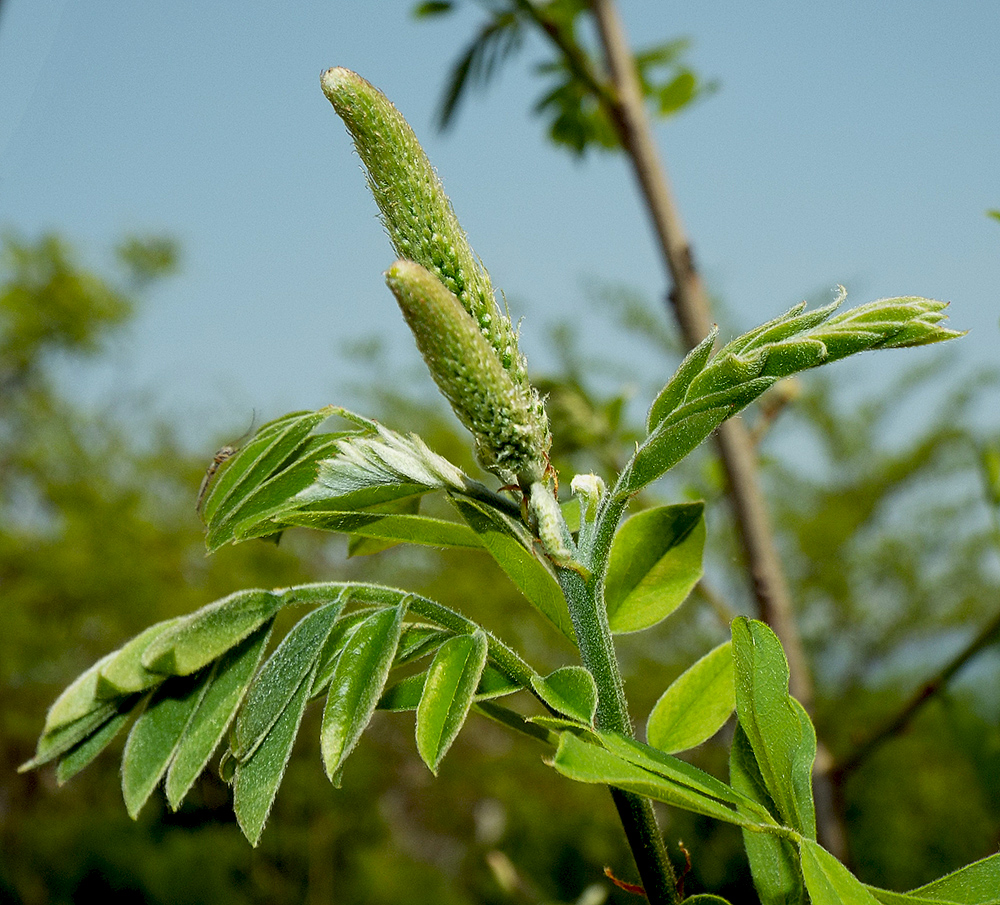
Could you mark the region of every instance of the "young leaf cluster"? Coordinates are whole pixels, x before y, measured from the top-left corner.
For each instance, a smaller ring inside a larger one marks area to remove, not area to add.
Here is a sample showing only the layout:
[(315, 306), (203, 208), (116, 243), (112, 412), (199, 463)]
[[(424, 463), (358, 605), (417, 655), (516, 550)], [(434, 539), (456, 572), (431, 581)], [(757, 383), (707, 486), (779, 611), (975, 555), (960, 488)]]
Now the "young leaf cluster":
[(737, 338), (713, 354), (716, 330), (709, 334), (685, 359), (654, 401), (647, 416), (647, 436), (623, 472), (616, 491), (631, 495), (656, 479), (702, 442), (721, 422), (739, 412), (784, 377), (864, 351), (924, 345), (964, 335), (944, 326), (946, 303), (915, 297), (882, 299), (836, 314), (845, 297), (844, 291), (833, 304), (808, 312), (803, 302), (777, 318)]
[[(527, 0), (494, 0), (485, 4), (487, 17), (474, 38), (456, 59), (448, 77), (438, 116), (441, 129), (453, 124), (461, 101), (470, 90), (485, 88), (504, 64), (522, 48), (526, 31), (537, 29), (548, 37), (558, 51), (553, 57), (538, 64), (536, 69), (549, 86), (534, 105), (534, 112), (545, 120), (551, 140), (580, 156), (592, 148), (610, 150), (620, 147), (620, 135), (613, 119), (614, 95), (601, 66), (578, 36), (590, 4), (576, 0), (552, 0), (543, 4)], [(641, 92), (653, 114), (663, 119), (672, 115), (716, 89), (716, 82), (704, 82), (684, 60), (691, 43), (684, 38), (649, 46), (634, 55)], [(453, 2), (420, 3), (414, 8), (417, 17), (428, 18), (453, 12), (459, 4)]]

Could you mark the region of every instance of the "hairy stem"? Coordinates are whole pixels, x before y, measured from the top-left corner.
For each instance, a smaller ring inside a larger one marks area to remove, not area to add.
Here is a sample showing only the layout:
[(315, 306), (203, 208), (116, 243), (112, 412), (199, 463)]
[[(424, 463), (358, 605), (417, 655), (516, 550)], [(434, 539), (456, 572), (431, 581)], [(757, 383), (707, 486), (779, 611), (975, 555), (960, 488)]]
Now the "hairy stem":
[[(586, 579), (573, 569), (559, 569), (560, 583), (566, 597), (584, 665), (593, 675), (598, 691), (598, 703), (595, 722), (598, 729), (620, 733), (631, 737), (632, 729), (624, 689), (603, 600), (603, 569)], [(676, 878), (665, 849), (651, 802), (642, 796), (616, 789), (610, 789), (648, 899), (654, 905), (672, 905), (678, 901)]]

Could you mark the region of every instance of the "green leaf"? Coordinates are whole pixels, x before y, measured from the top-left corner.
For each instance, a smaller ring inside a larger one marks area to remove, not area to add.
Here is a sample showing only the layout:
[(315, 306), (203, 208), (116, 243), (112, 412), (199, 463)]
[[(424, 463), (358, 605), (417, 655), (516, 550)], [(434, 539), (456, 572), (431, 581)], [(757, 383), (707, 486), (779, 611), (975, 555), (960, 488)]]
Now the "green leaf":
[(710, 332), (683, 360), (675, 373), (658, 395), (651, 407), (647, 419), (647, 432), (652, 432), (682, 403), (689, 387), (694, 379), (704, 368), (711, 354), (719, 330), (715, 326)]
[(382, 694), (400, 637), (406, 605), (405, 600), (400, 605), (378, 611), (359, 625), (338, 659), (324, 710), (321, 732), (321, 750), (328, 777), (333, 778), (338, 772), (368, 724)]
[(715, 734), (730, 716), (735, 706), (734, 674), (731, 642), (727, 642), (712, 650), (696, 662), (670, 685), (657, 702), (649, 716), (646, 727), (646, 737), (652, 747), (671, 753), (687, 750), (701, 744)]
[(815, 838), (816, 822), (812, 782), (813, 770), (817, 754), (817, 737), (811, 718), (799, 701), (790, 697), (791, 702), (799, 720), (801, 741), (794, 753), (792, 761), (792, 786), (799, 812), (802, 816), (802, 825), (798, 830), (808, 838)]
[[(350, 537), (348, 545), (348, 557), (371, 555), (393, 547), (397, 545), (397, 540), (367, 537), (361, 534), (355, 534)], [(412, 515), (419, 515), (423, 496), (419, 494), (397, 500), (375, 507), (367, 511), (375, 511), (395, 514)]]
[(263, 655), (273, 625), (270, 621), (224, 655), (214, 669), (214, 676), (191, 719), (169, 766), (165, 782), (165, 792), (170, 806), (176, 811), (197, 778), (201, 774), (232, 721)]
[(253, 846), (257, 844), (284, 774), (314, 680), (316, 666), (314, 662), (312, 670), (305, 675), (266, 736), (247, 760), (235, 762), (234, 791), (233, 807), (240, 827)]
[(816, 834), (815, 811), (811, 786), (811, 772), (816, 753), (816, 739), (811, 722), (802, 707), (788, 693), (788, 665), (779, 641), (772, 631), (762, 622), (739, 617), (732, 624), (734, 652), (736, 704), (739, 721), (748, 738), (767, 790), (773, 800), (784, 823), (812, 840)]
[(781, 378), (805, 370), (823, 363), (829, 354), (825, 343), (819, 340), (802, 339), (783, 343), (775, 343), (768, 347), (764, 376)]
[(202, 514), (212, 533), (216, 533), (251, 492), (270, 477), (299, 447), (316, 427), (339, 411), (333, 405), (320, 410), (293, 413), (264, 425), (250, 441), (230, 459), (204, 500)]
[[(95, 663), (73, 681), (58, 697), (48, 710), (40, 741), (57, 729), (75, 722), (99, 710), (106, 710), (108, 706), (104, 700), (98, 697), (98, 692), (101, 668), (113, 659), (116, 652), (112, 652)], [(112, 705), (110, 712), (113, 713), (115, 709)]]
[(566, 730), (583, 737), (594, 734), (591, 726), (582, 722), (576, 718), (546, 714), (527, 717), (524, 722), (550, 730), (554, 730), (552, 744), (557, 745), (557, 733)]
[(836, 858), (810, 839), (803, 839), (801, 845), (801, 865), (806, 887), (813, 905), (877, 905), (877, 899)]
[[(760, 376), (744, 381), (737, 381), (731, 386), (726, 386), (716, 391), (704, 393), (696, 397), (692, 396), (668, 418), (666, 424), (678, 422), (693, 414), (721, 407), (728, 407), (728, 416), (734, 415), (748, 405), (773, 386), (778, 380), (778, 376)], [(761, 353), (757, 367), (762, 369), (766, 356)], [(711, 366), (699, 377), (711, 376)]]
[(405, 626), (398, 646), (393, 666), (399, 666), (416, 660), (435, 652), (446, 641), (456, 633), (431, 625), (410, 623)]
[(629, 495), (635, 494), (644, 487), (660, 477), (702, 443), (732, 412), (732, 405), (727, 405), (692, 414), (677, 421), (663, 421), (641, 445), (624, 471), (619, 486), (621, 491)]
[(437, 652), (427, 672), (420, 701), (416, 713), (416, 741), (419, 754), (432, 772), (436, 775), (440, 763), (465, 721), (486, 662), (488, 647), (487, 636), (481, 629), (472, 634), (455, 636), (444, 643)]
[(521, 690), (523, 686), (493, 666), (487, 664), (479, 683), (475, 697), (476, 702), (488, 701), (497, 698), (509, 695)]
[(363, 609), (351, 613), (341, 618), (334, 626), (318, 659), (318, 665), (310, 697), (315, 697), (324, 692), (329, 685), (341, 654), (350, 641), (358, 627), (375, 611), (371, 609)]
[(508, 576), (529, 601), (569, 639), (575, 644), (575, 636), (565, 599), (551, 566), (535, 554), (530, 536), (520, 525), (502, 513), (483, 503), (453, 494), (451, 500), (485, 547)]
[(175, 618), (161, 622), (151, 626), (127, 643), (110, 657), (99, 670), (96, 696), (103, 698), (115, 698), (126, 694), (144, 691), (163, 682), (165, 677), (162, 673), (153, 672), (143, 667), (141, 659), (150, 644), (163, 633), (177, 624), (180, 620)]
[(675, 610), (686, 598), (702, 576), (702, 557), (705, 539), (704, 504), (700, 502), (658, 507), (641, 511), (622, 524), (612, 543), (605, 586), (605, 597), (611, 630), (618, 633), (638, 631), (656, 624)]
[(105, 703), (99, 705), (82, 716), (70, 722), (61, 724), (43, 733), (39, 739), (34, 757), (18, 767), (18, 772), (26, 772), (65, 754), (75, 748), (96, 732), (118, 713), (135, 705), (137, 696), (120, 703)]
[[(788, 839), (743, 829), (743, 839), (755, 887), (762, 905), (791, 905), (804, 901), (804, 891), (797, 851)], [(734, 790), (773, 814), (777, 811), (765, 785), (748, 739), (741, 726), (737, 724), (730, 752), (730, 782)]]
[(321, 463), (336, 455), (339, 441), (353, 433), (336, 433), (306, 438), (290, 458), (257, 485), (243, 487), (244, 498), (234, 500), (225, 520), (213, 524), (206, 537), (206, 545), (210, 553), (227, 543), (234, 543), (254, 537), (267, 537), (281, 529), (281, 515), (300, 509), (305, 503), (301, 496), (314, 485)]
[(753, 801), (739, 794), (720, 780), (682, 760), (630, 738), (615, 733), (597, 732), (597, 736), (605, 747), (626, 761), (703, 795), (744, 810), (756, 824), (776, 825), (766, 809), (760, 807)]
[(678, 807), (685, 810), (738, 825), (746, 825), (752, 823), (733, 809), (713, 798), (701, 794), (689, 786), (674, 782), (661, 775), (650, 772), (629, 762), (601, 746), (583, 741), (571, 732), (563, 732), (552, 765), (562, 775), (579, 782), (609, 785)]
[[(377, 705), (378, 709), (390, 711), (415, 711), (419, 705), (427, 673), (423, 672), (403, 679), (386, 688)], [(520, 691), (522, 687), (498, 670), (487, 663), (481, 677), (473, 699), (476, 702), (487, 701)]]
[(378, 702), (377, 709), (396, 712), (407, 711), (416, 711), (422, 697), (424, 684), (427, 677), (427, 672), (421, 672), (400, 680), (385, 689)]
[[(927, 898), (909, 893), (900, 893), (882, 889), (865, 884), (866, 888), (881, 905), (961, 905), (961, 903), (953, 899), (939, 900)], [(995, 905), (995, 903), (1000, 902), (1000, 898), (995, 897), (985, 900), (985, 905)]]
[(126, 744), (122, 764), (122, 790), (129, 815), (135, 819), (166, 770), (211, 680), (212, 669), (207, 669), (200, 673), (167, 681), (154, 692), (146, 708), (133, 725)]
[(270, 591), (253, 589), (236, 592), (185, 617), (154, 639), (142, 656), (142, 665), (149, 670), (169, 675), (188, 675), (216, 659), (273, 617), (284, 601), (281, 595)]
[(454, 3), (449, 0), (426, 0), (426, 2), (421, 2), (414, 8), (413, 12), (414, 18), (421, 18), (430, 17), (451, 12), (453, 9)]
[[(421, 515), (382, 513), (366, 511), (356, 512), (308, 510), (291, 512), (281, 517), (280, 525), (297, 526), (332, 532), (339, 532), (385, 541), (420, 544), (441, 547), (481, 548), (482, 544), (476, 534), (466, 526), (458, 523)], [(386, 547), (383, 543), (378, 549)], [(356, 549), (353, 555), (359, 555)]]
[(995, 854), (967, 866), (914, 890), (911, 894), (932, 900), (957, 903), (961, 905), (995, 905), (1000, 902), (1000, 854)]
[[(302, 491), (297, 500), (290, 501), (288, 505), (275, 510), (266, 517), (280, 520), (286, 512), (300, 511), (305, 512), (314, 510), (363, 511), (378, 506), (384, 506), (405, 499), (425, 494), (434, 489), (417, 483), (403, 481), (376, 483), (366, 486), (361, 486), (349, 491), (339, 489), (332, 491), (319, 484), (318, 480)], [(328, 461), (320, 462), (320, 477), (324, 468), (330, 465)], [(246, 536), (251, 536), (251, 532), (246, 531)]]
[(831, 304), (806, 312), (806, 302), (799, 303), (777, 317), (752, 329), (731, 341), (719, 352), (720, 356), (729, 355), (740, 355), (748, 351), (758, 349), (769, 343), (789, 340), (812, 329), (828, 319), (842, 302), (838, 300)]
[(556, 670), (544, 678), (540, 676), (532, 677), (531, 683), (533, 688), (542, 700), (556, 711), (586, 724), (592, 724), (596, 711), (598, 694), (595, 682), (590, 672), (583, 667), (575, 666), (567, 666)]
[(303, 618), (285, 637), (266, 662), (248, 691), (236, 722), (230, 748), (233, 755), (239, 761), (247, 759), (269, 732), (295, 694), (307, 674), (314, 676), (322, 649), (346, 602), (342, 597), (315, 610)]
[(56, 770), (57, 781), (61, 786), (88, 765), (112, 742), (131, 717), (131, 707), (113, 716), (98, 729), (59, 759)]
[(743, 393), (742, 389), (760, 377), (767, 356), (760, 352), (744, 357), (730, 353), (727, 347), (720, 351), (694, 380), (689, 388), (685, 405), (700, 404), (704, 409), (704, 401), (709, 398), (727, 399), (727, 395), (734, 392)]

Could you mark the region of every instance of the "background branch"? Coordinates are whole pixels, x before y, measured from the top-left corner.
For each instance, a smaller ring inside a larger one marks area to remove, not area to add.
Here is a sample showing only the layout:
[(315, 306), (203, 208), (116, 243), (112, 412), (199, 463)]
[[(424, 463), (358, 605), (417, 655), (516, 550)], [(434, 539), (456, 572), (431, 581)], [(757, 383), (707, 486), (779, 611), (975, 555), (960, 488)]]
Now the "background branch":
[[(631, 163), (673, 284), (669, 299), (686, 347), (693, 348), (711, 329), (708, 298), (650, 128), (634, 62), (614, 0), (593, 0), (592, 5), (615, 94), (609, 112)], [(727, 479), (728, 487), (760, 617), (771, 626), (782, 643), (790, 668), (790, 691), (808, 710), (814, 696), (811, 676), (802, 645), (761, 486), (752, 437), (742, 421), (733, 419), (724, 422), (717, 431), (716, 440)], [(817, 816), (821, 838), (828, 849), (841, 857), (846, 851), (846, 836), (842, 819), (834, 807), (826, 772), (819, 770), (816, 777)], [(820, 744), (819, 763), (824, 763), (830, 756)], [(606, 104), (606, 92), (598, 95)]]
[(841, 785), (848, 775), (859, 768), (866, 761), (885, 743), (903, 732), (923, 707), (943, 690), (955, 674), (976, 655), (996, 641), (1000, 633), (1000, 612), (957, 654), (937, 673), (915, 691), (895, 716), (889, 719), (847, 757), (834, 765), (830, 773), (836, 786)]

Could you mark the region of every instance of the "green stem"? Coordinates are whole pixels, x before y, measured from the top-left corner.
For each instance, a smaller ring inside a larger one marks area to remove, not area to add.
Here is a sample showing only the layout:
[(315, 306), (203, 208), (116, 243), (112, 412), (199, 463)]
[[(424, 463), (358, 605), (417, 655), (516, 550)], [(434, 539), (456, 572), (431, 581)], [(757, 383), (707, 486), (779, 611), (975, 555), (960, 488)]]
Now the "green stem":
[(559, 743), (559, 737), (558, 733), (539, 725), (527, 722), (524, 717), (514, 711), (489, 701), (480, 701), (472, 705), (474, 710), (508, 728), (549, 745), (553, 748), (557, 748)]
[(578, 572), (568, 569), (558, 569), (558, 577), (567, 602), (584, 666), (591, 672), (598, 689), (598, 702), (595, 723), (598, 729), (632, 735), (632, 730), (624, 689), (606, 613), (603, 607), (597, 607), (597, 586), (599, 573), (586, 580)]
[[(595, 724), (598, 729), (616, 732), (632, 737), (632, 729), (624, 689), (603, 600), (603, 567), (587, 579), (573, 569), (558, 569), (559, 580), (568, 604), (584, 666), (591, 672), (598, 690), (598, 702)], [(611, 792), (649, 902), (653, 905), (673, 905), (679, 901), (675, 874), (668, 858), (650, 801), (642, 796), (612, 788)]]

